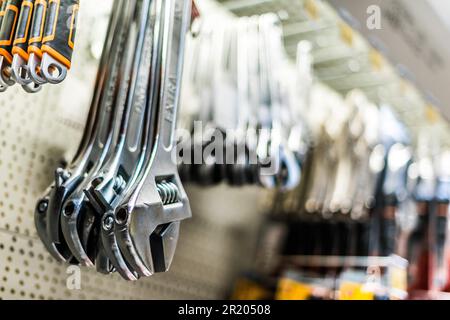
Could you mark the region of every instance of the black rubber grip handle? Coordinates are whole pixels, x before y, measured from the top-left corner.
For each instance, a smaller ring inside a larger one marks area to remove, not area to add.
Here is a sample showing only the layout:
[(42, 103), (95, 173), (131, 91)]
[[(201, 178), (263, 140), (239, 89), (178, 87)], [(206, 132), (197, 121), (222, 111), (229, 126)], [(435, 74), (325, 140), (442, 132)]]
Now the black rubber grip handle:
[(47, 9), (48, 5), (48, 0), (35, 0), (33, 16), (30, 31), (29, 42), (28, 53), (35, 53), (38, 57), (42, 58), (42, 53), (41, 48), (44, 31), (45, 22)]
[(12, 61), (12, 50), (15, 32), (16, 26), (20, 11), (22, 0), (8, 0), (6, 6), (5, 13), (3, 17), (2, 25), (0, 31), (0, 55), (4, 57), (10, 64)]
[(69, 69), (70, 69), (72, 56), (75, 40), (79, 8), (79, 0), (49, 0), (48, 3), (47, 16), (44, 31), (44, 35), (42, 47), (42, 51), (50, 55), (59, 62)]
[(28, 61), (28, 41), (33, 12), (34, 4), (35, 0), (24, 0), (22, 3), (20, 13), (17, 24), (14, 42), (13, 44), (12, 55), (17, 54), (21, 56), (24, 60)]
[(7, 0), (0, 0), (0, 30), (1, 28), (1, 24), (2, 26), (3, 19), (6, 9), (7, 4)]

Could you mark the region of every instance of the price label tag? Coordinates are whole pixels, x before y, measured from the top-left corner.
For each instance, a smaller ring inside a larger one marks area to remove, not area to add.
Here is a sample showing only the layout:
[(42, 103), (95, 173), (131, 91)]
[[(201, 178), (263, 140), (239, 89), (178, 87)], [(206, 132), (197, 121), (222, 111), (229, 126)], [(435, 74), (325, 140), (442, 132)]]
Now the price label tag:
[(317, 4), (315, 0), (306, 0), (304, 4), (304, 8), (305, 10), (312, 19), (318, 19), (319, 15), (319, 10)]
[(347, 281), (343, 281), (340, 286), (339, 291), (339, 300), (374, 300), (374, 293), (363, 289), (364, 285), (365, 284)]
[(407, 290), (407, 273), (405, 268), (393, 267), (391, 267), (390, 272), (390, 287), (394, 289), (405, 291)]
[(440, 115), (436, 108), (437, 107), (435, 107), (431, 105), (427, 105), (425, 108), (425, 114), (428, 121), (433, 124), (437, 123), (440, 117)]
[(279, 281), (276, 296), (276, 300), (307, 300), (311, 296), (312, 292), (312, 287), (306, 284), (302, 283), (289, 279), (284, 278)]
[(369, 53), (369, 58), (372, 68), (377, 71), (381, 71), (383, 68), (385, 64), (384, 58), (383, 57), (380, 52), (376, 51), (378, 50), (371, 49)]
[(269, 299), (271, 295), (267, 289), (255, 282), (244, 278), (240, 278), (242, 279), (237, 280), (234, 291), (232, 295), (232, 300), (262, 300)]
[(339, 26), (340, 36), (341, 38), (347, 45), (352, 46), (353, 46), (354, 40), (355, 35), (353, 29), (347, 24), (343, 22), (339, 22)]

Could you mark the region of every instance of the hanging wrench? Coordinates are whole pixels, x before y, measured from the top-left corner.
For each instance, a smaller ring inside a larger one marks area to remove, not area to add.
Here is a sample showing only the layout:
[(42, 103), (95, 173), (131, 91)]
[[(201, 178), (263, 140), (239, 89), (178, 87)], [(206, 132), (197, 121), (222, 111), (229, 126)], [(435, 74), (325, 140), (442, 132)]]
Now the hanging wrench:
[(176, 163), (174, 161), (172, 153), (175, 147), (175, 130), (182, 74), (182, 70), (185, 35), (189, 28), (191, 1), (187, 0), (173, 0), (169, 1), (173, 7), (170, 13), (168, 29), (165, 33), (163, 54), (165, 65), (162, 81), (162, 93), (159, 107), (157, 135), (151, 158), (144, 171), (139, 184), (127, 203), (123, 203), (114, 211), (116, 233), (122, 251), (127, 256), (132, 256), (134, 262), (139, 262), (152, 274), (156, 272), (164, 272), (168, 270), (172, 262), (179, 234), (180, 221), (191, 217), (189, 202), (178, 175)]
[[(277, 15), (266, 14), (260, 17), (260, 31), (263, 38), (262, 63), (264, 70), (262, 74), (266, 79), (262, 78), (267, 84), (270, 113), (272, 122), (271, 126), (272, 131), (270, 141), (270, 147), (271, 153), (276, 152), (277, 163), (276, 174), (270, 175), (262, 175), (261, 177), (263, 184), (270, 187), (277, 186), (282, 189), (286, 190), (290, 190), (297, 186), (300, 180), (300, 169), (293, 153), (286, 147), (287, 141), (284, 129), (279, 118), (283, 107), (280, 92), (280, 80), (278, 72), (280, 69), (280, 62), (282, 62), (282, 32)], [(274, 158), (272, 154), (270, 158)]]
[(75, 44), (75, 40), (79, 9), (79, 0), (49, 0), (41, 48), (42, 52), (41, 71), (42, 77), (46, 79), (49, 83), (56, 84), (60, 83), (65, 79), (67, 72), (71, 67), (72, 55)]
[[(111, 52), (107, 49), (102, 56), (93, 97), (87, 123), (83, 137), (79, 147), (73, 160), (65, 169), (60, 168), (55, 171), (55, 182), (47, 190), (45, 194), (37, 204), (35, 215), (35, 221), (38, 231), (40, 237), (53, 256), (58, 257), (58, 260), (65, 261), (71, 261), (72, 255), (69, 251), (66, 244), (63, 240), (60, 228), (60, 216), (61, 206), (66, 198), (76, 187), (83, 178), (89, 163), (89, 155), (94, 147), (93, 145), (97, 132), (98, 124), (105, 110), (99, 108), (101, 99), (105, 95), (111, 95), (109, 92), (115, 88), (107, 88), (106, 76), (109, 69), (108, 66)], [(51, 249), (61, 247), (62, 253)], [(110, 46), (111, 40), (107, 39), (108, 46)]]
[(48, 0), (35, 0), (34, 7), (32, 22), (30, 30), (30, 38), (28, 44), (27, 53), (29, 54), (27, 68), (30, 77), (35, 84), (42, 85), (48, 82), (43, 78), (41, 72), (41, 68), (42, 50), (41, 50), (45, 24), (47, 14)]
[(15, 37), (13, 44), (12, 53), (13, 57), (11, 67), (12, 71), (12, 75), (16, 82), (24, 87), (29, 92), (37, 92), (42, 88), (38, 85), (27, 86), (32, 82), (28, 72), (27, 65), (29, 57), (28, 50), (28, 46), (30, 27), (32, 20), (34, 5), (34, 0), (27, 1), (22, 1), (22, 4), (16, 30)]
[[(155, 114), (157, 98), (159, 94), (159, 77), (161, 61), (160, 43), (163, 32), (162, 21), (164, 10), (162, 1), (153, 1), (152, 14), (143, 33), (143, 37), (138, 42), (139, 46), (143, 46), (142, 57), (140, 65), (135, 67), (139, 70), (136, 98), (133, 102), (135, 110), (144, 109), (144, 113), (140, 112), (140, 116), (133, 112), (126, 136), (125, 146), (123, 150), (122, 159), (128, 159), (126, 163), (134, 163), (133, 167), (123, 164), (117, 175), (126, 178), (126, 183), (123, 184), (123, 189), (118, 192), (112, 200), (110, 204), (111, 209), (107, 209), (101, 212), (100, 230), (102, 242), (108, 256), (120, 275), (127, 280), (134, 280), (130, 275), (131, 270), (135, 278), (142, 276), (148, 276), (148, 274), (143, 274), (124, 258), (120, 250), (115, 234), (114, 219), (111, 213), (130, 190), (133, 190), (137, 183), (137, 179), (152, 147), (153, 139), (153, 126)], [(143, 10), (144, 15), (149, 10)], [(146, 96), (146, 100), (141, 99)], [(139, 120), (138, 124), (134, 123)], [(139, 153), (135, 152), (140, 149)]]
[[(119, 85), (121, 59), (126, 35), (124, 31), (130, 27), (126, 23), (131, 20), (131, 11), (129, 6), (115, 2), (111, 19), (108, 30), (107, 40), (103, 49), (112, 52), (108, 65), (112, 66), (106, 80), (107, 86), (114, 95), (107, 95), (103, 96), (100, 103), (108, 107), (99, 107), (106, 110), (102, 113), (96, 129), (98, 133), (95, 138), (94, 145), (98, 146), (92, 149), (88, 166), (90, 169), (83, 180), (76, 189), (63, 203), (62, 208), (60, 225), (66, 242), (77, 260), (83, 265), (92, 266), (96, 255), (96, 248), (95, 237), (91, 237), (91, 231), (95, 224), (95, 215), (87, 202), (84, 194), (84, 190), (98, 171), (109, 155), (110, 151), (114, 148), (113, 142), (118, 130), (116, 123), (120, 123), (121, 109), (115, 104), (124, 97), (114, 94)], [(92, 245), (87, 245), (89, 241)]]
[(141, 154), (143, 154), (142, 141), (148, 138), (150, 129), (146, 129), (146, 125), (151, 125), (144, 120), (151, 110), (146, 109), (150, 70), (152, 59), (152, 32), (150, 0), (143, 0), (140, 5), (139, 17), (134, 26), (133, 33), (129, 38), (128, 60), (132, 63), (131, 70), (130, 89), (127, 97), (125, 110), (120, 129), (120, 137), (112, 156), (104, 165), (97, 176), (93, 179), (89, 188), (85, 190), (85, 194), (100, 217), (102, 243), (107, 255), (121, 276), (129, 280), (135, 280), (134, 270), (128, 267), (121, 254), (114, 236), (112, 221), (108, 217), (107, 212), (114, 209), (115, 204), (129, 185), (134, 183), (133, 179), (135, 170), (139, 170)]
[[(0, 1), (0, 31), (1, 29), (1, 28), (5, 14), (6, 10), (6, 7), (8, 2), (7, 0), (4, 0)], [(0, 83), (0, 92), (3, 92), (7, 90), (8, 86), (5, 86)]]
[[(148, 94), (145, 124), (141, 140), (142, 140), (141, 153), (137, 164), (124, 190), (113, 201), (111, 208), (115, 209), (123, 203), (127, 203), (137, 187), (144, 172), (143, 170), (151, 160), (153, 148), (155, 144), (155, 135), (154, 126), (158, 108), (160, 93), (160, 81), (163, 58), (162, 51), (163, 37), (168, 27), (167, 22), (167, 16), (165, 12), (169, 12), (175, 8), (170, 7), (170, 2), (166, 2), (164, 6), (162, 1), (157, 1), (156, 14), (152, 28), (154, 36), (153, 41), (153, 51), (151, 64), (150, 79)], [(121, 265), (116, 265), (116, 269), (120, 274), (120, 269), (124, 266), (129, 266), (140, 276), (150, 276), (151, 274), (145, 267), (131, 256), (127, 255), (130, 252), (121, 250), (120, 236), (117, 235), (116, 228), (114, 221), (114, 210), (110, 210), (104, 214), (101, 227), (102, 238), (105, 246), (114, 246), (114, 250), (110, 252), (115, 256), (113, 261), (122, 261)], [(125, 264), (122, 262), (125, 258)]]
[(14, 85), (15, 83), (14, 79), (12, 78), (11, 65), (13, 57), (12, 52), (14, 37), (21, 6), (23, 0), (7, 0), (0, 31), (0, 87), (5, 89), (10, 86)]

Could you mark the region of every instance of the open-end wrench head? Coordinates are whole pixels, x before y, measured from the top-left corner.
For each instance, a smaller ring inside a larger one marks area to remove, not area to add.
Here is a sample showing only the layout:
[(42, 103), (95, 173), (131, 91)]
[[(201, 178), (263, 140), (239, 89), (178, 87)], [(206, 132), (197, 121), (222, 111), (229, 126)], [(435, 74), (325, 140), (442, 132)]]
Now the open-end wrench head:
[(17, 54), (16, 53), (13, 57), (12, 64), (11, 63), (12, 76), (18, 84), (22, 85), (23, 86), (28, 84), (32, 82), (32, 79), (29, 77), (28, 68), (27, 62), (21, 56)]
[(42, 58), (41, 65), (41, 71), (42, 77), (52, 84), (57, 84), (62, 82), (66, 78), (67, 74), (67, 68), (47, 53), (44, 53)]
[(33, 82), (30, 82), (30, 83), (23, 85), (22, 86), (23, 90), (28, 93), (36, 93), (42, 90), (42, 86)]

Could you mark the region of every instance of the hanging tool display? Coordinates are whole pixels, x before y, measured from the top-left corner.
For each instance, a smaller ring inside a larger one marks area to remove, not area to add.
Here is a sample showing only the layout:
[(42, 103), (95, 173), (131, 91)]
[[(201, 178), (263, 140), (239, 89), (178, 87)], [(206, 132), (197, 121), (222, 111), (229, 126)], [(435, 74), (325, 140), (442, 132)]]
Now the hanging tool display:
[[(35, 212), (35, 222), (40, 238), (53, 257), (60, 261), (87, 266), (95, 266), (98, 272), (106, 274), (116, 272), (127, 280), (134, 280), (160, 272), (166, 272), (172, 263), (179, 235), (181, 221), (191, 217), (189, 202), (178, 175), (176, 162), (171, 158), (176, 146), (175, 131), (177, 119), (186, 34), (190, 25), (191, 13), (191, 0), (141, 0), (125, 1), (115, 0), (102, 56), (88, 122), (78, 151), (71, 163), (55, 170), (55, 180), (38, 203)], [(59, 43), (58, 38), (50, 39), (46, 25), (42, 47), (42, 64), (47, 66), (47, 62), (61, 69), (58, 76), (47, 81), (59, 81), (59, 77), (70, 64), (71, 47), (54, 49)], [(40, 74), (46, 79), (46, 71)], [(52, 17), (56, 24), (59, 19)]]
[(45, 83), (57, 84), (64, 80), (71, 66), (72, 54), (75, 46), (76, 30), (78, 21), (79, 5), (79, 0), (6, 0), (1, 2), (0, 37), (0, 91), (5, 91), (9, 87), (17, 83), (27, 92), (32, 93), (38, 92)]
[[(182, 158), (188, 161), (182, 161), (180, 172), (183, 180), (205, 185), (212, 185), (224, 182), (232, 186), (257, 185), (272, 189), (276, 188), (291, 189), (299, 184), (301, 176), (301, 160), (289, 146), (289, 134), (301, 126), (301, 122), (295, 122), (299, 117), (291, 117), (291, 107), (283, 94), (282, 71), (287, 61), (282, 42), (282, 32), (278, 17), (273, 14), (266, 14), (261, 16), (245, 17), (238, 19), (203, 19), (197, 37), (189, 39), (189, 51), (185, 73), (186, 88), (182, 116), (182, 127), (189, 133), (179, 143), (183, 150)], [(298, 141), (306, 141), (306, 131), (296, 130)]]

